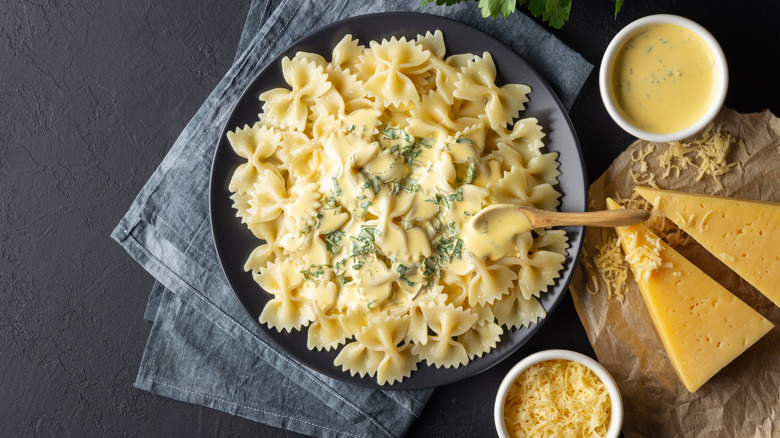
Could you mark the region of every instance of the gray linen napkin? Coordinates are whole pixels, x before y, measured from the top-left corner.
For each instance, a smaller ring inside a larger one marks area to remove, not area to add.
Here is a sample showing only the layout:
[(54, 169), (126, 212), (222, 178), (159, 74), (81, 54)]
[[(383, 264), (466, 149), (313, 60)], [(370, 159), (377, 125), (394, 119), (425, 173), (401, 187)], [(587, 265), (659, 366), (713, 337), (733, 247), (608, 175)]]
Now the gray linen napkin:
[(309, 31), (347, 17), (386, 11), (413, 11), (444, 15), (494, 35), (519, 53), (545, 77), (568, 109), (573, 102), (593, 66), (521, 12), (497, 21), (482, 18), (472, 2), (444, 8), (430, 5), (420, 10), (418, 0), (377, 1), (365, 2), (298, 0), (253, 0), (234, 64), (189, 123), (110, 236), (156, 279), (144, 317), (154, 322), (135, 384), (138, 388), (179, 400), (207, 406), (280, 428), (314, 436), (402, 437), (423, 408), (432, 391), (380, 391), (349, 385), (312, 371), (279, 351), (240, 306), (223, 275), (213, 247), (209, 224), (208, 185), (211, 162), (223, 124), (244, 88), (270, 59)]

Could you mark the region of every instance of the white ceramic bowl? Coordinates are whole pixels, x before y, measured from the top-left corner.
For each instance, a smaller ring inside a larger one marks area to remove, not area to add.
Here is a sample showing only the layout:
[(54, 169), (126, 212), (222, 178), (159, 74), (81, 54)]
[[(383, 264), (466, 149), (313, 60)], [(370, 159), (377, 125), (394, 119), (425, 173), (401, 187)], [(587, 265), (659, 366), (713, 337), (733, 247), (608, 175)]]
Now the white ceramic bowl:
[(611, 408), (610, 421), (607, 433), (607, 438), (616, 438), (620, 435), (623, 419), (623, 404), (619, 390), (614, 380), (604, 367), (596, 361), (585, 355), (569, 350), (553, 349), (538, 352), (528, 356), (515, 365), (506, 375), (499, 388), (494, 407), (494, 419), (498, 436), (502, 438), (509, 438), (505, 423), (503, 414), (506, 397), (509, 390), (520, 374), (533, 365), (548, 360), (562, 359), (580, 363), (591, 369), (605, 385), (610, 396)]
[[(704, 129), (718, 114), (724, 103), (728, 87), (728, 69), (725, 56), (716, 39), (705, 28), (691, 20), (677, 15), (659, 14), (645, 17), (637, 20), (624, 27), (613, 39), (608, 46), (602, 59), (599, 76), (599, 84), (602, 101), (613, 120), (625, 131), (641, 139), (657, 142), (667, 142), (681, 140), (696, 134)], [(619, 50), (625, 41), (634, 35), (638, 29), (652, 24), (672, 24), (686, 28), (701, 37), (711, 50), (715, 59), (718, 75), (714, 98), (711, 105), (700, 119), (692, 125), (684, 129), (670, 133), (656, 133), (647, 131), (637, 127), (621, 114), (616, 105), (612, 93), (612, 88), (609, 83), (613, 63)]]

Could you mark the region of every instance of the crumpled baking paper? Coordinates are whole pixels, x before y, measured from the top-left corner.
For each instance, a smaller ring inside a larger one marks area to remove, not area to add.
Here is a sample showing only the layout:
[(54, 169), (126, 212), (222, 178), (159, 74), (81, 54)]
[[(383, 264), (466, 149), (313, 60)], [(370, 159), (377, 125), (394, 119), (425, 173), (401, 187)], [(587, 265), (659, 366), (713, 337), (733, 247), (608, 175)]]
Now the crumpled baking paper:
[[(624, 404), (623, 434), (627, 437), (780, 437), (780, 323), (780, 309), (694, 241), (675, 249), (777, 326), (694, 393), (689, 393), (677, 377), (668, 359), (630, 270), (622, 302), (608, 296), (605, 283), (592, 263), (597, 247), (614, 234), (614, 229), (588, 227), (582, 255), (570, 286), (576, 309), (599, 361), (609, 370), (620, 388)], [(590, 209), (605, 209), (605, 197), (629, 198), (633, 191), (632, 172), (641, 178), (653, 174), (659, 188), (749, 199), (780, 202), (780, 120), (768, 111), (743, 115), (725, 107), (715, 120), (715, 126), (741, 140), (732, 145), (726, 160), (736, 163), (726, 174), (716, 177), (706, 175), (697, 182), (695, 166), (662, 179), (664, 171), (657, 158), (669, 147), (666, 143), (633, 142), (589, 189)], [(648, 167), (642, 170), (640, 157), (655, 148), (643, 158)], [(592, 294), (594, 278), (598, 284), (598, 292)]]

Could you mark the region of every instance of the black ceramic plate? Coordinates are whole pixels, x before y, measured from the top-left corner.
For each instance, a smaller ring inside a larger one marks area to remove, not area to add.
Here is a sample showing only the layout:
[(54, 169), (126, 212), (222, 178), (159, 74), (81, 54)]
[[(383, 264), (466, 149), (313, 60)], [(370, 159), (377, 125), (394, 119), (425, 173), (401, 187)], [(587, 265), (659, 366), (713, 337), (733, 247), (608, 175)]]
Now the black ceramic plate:
[[(447, 384), (472, 376), (489, 368), (515, 352), (539, 330), (543, 322), (505, 333), (496, 349), (458, 368), (437, 368), (421, 363), (411, 377), (392, 385), (379, 386), (374, 378), (354, 376), (333, 364), (337, 352), (310, 351), (306, 348), (307, 332), (282, 333), (258, 323), (258, 318), (269, 297), (242, 268), (248, 255), (260, 243), (240, 222), (233, 210), (227, 187), (234, 170), (242, 161), (232, 150), (226, 138), (227, 131), (255, 122), (262, 106), (257, 97), (266, 89), (287, 86), (282, 77), (280, 63), (283, 56), (293, 57), (297, 51), (318, 53), (329, 59), (333, 47), (347, 33), (366, 45), (372, 40), (405, 36), (409, 39), (438, 29), (442, 31), (449, 54), (490, 52), (498, 70), (497, 83), (524, 83), (532, 88), (524, 117), (536, 117), (547, 135), (544, 140), (548, 150), (559, 152), (561, 176), (558, 190), (563, 193), (561, 211), (586, 211), (586, 179), (579, 144), (567, 114), (548, 84), (516, 53), (492, 37), (461, 23), (441, 17), (416, 13), (388, 13), (356, 17), (335, 23), (312, 33), (291, 46), (267, 65), (251, 83), (240, 98), (225, 126), (214, 156), (210, 186), (210, 203), (211, 223), (216, 251), (225, 274), (237, 298), (249, 314), (282, 349), (305, 365), (331, 377), (363, 386), (390, 389), (421, 389)], [(583, 227), (567, 228), (570, 246), (569, 254), (559, 280), (540, 300), (549, 317), (565, 293), (582, 245)]]

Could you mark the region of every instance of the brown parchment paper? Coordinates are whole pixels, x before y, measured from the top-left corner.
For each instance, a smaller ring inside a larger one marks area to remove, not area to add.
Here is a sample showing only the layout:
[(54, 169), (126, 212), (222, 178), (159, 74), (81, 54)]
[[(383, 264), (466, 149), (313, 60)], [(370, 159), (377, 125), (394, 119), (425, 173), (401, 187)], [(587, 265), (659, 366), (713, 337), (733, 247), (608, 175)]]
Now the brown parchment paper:
[[(608, 298), (604, 281), (590, 262), (597, 253), (595, 247), (615, 234), (613, 229), (588, 227), (583, 252), (570, 286), (576, 309), (598, 358), (614, 377), (621, 391), (625, 408), (623, 432), (626, 437), (780, 437), (780, 309), (695, 242), (674, 248), (777, 326), (692, 395), (678, 379), (668, 359), (630, 271), (623, 302)], [(699, 181), (694, 180), (696, 168), (682, 171), (678, 178), (673, 174), (663, 180), (658, 158), (669, 146), (665, 143), (654, 143), (655, 150), (646, 157), (647, 173), (655, 173), (659, 188), (760, 200), (780, 201), (780, 120), (770, 113), (741, 114), (725, 108), (714, 122), (723, 130), (742, 140), (742, 144), (734, 144), (727, 159), (738, 164), (716, 181), (713, 176), (705, 176)], [(605, 209), (606, 196), (628, 198), (634, 189), (630, 172), (641, 173), (640, 164), (632, 162), (631, 155), (647, 152), (649, 142), (635, 141), (589, 189), (590, 209)], [(599, 291), (592, 295), (585, 287), (592, 274), (598, 277)]]

